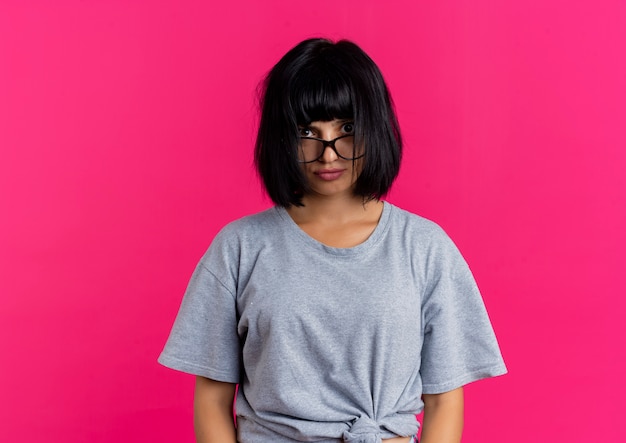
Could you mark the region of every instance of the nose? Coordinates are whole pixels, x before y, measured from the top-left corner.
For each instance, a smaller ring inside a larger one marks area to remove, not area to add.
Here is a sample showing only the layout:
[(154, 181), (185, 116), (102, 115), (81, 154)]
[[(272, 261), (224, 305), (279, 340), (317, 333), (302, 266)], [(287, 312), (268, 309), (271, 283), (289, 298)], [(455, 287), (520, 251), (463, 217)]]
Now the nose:
[(338, 157), (338, 156), (334, 149), (330, 146), (325, 146), (324, 149), (322, 156), (319, 159), (320, 162), (327, 163), (331, 163), (339, 158)]

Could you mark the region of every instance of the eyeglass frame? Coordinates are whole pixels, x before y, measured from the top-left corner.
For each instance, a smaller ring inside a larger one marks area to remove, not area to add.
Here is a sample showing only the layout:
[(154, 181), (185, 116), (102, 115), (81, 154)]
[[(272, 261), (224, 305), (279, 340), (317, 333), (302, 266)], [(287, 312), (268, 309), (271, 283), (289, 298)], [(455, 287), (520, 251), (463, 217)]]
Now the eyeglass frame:
[(324, 154), (327, 147), (331, 147), (331, 148), (335, 153), (338, 157), (344, 160), (356, 160), (361, 158), (366, 154), (364, 153), (356, 157), (347, 158), (341, 155), (337, 150), (335, 144), (337, 140), (348, 137), (354, 137), (354, 134), (345, 134), (331, 140), (327, 140), (319, 138), (306, 136), (299, 136), (300, 140), (304, 139), (317, 141), (322, 142), (323, 148), (319, 156), (312, 160), (306, 161), (297, 159), (299, 163), (311, 163), (319, 160)]

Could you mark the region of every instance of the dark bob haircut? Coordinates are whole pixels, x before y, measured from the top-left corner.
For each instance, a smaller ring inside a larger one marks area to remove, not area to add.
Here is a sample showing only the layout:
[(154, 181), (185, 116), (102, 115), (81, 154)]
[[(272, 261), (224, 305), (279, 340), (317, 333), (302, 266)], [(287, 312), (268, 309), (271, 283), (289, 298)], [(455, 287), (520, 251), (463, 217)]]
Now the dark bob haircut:
[(335, 43), (325, 39), (309, 39), (300, 43), (288, 52), (270, 71), (261, 86), (260, 103), (261, 115), (255, 150), (255, 164), (268, 194), (275, 204), (285, 207), (302, 205), (302, 195), (306, 194), (309, 188), (301, 165), (298, 161), (299, 125), (307, 125), (314, 121), (329, 121), (335, 119), (353, 119), (355, 124), (355, 143), (364, 146), (365, 154), (361, 171), (355, 184), (354, 194), (367, 201), (380, 198), (388, 192), (399, 171), (402, 148), (401, 136), (392, 101), (381, 72), (371, 58), (354, 43), (344, 40)]

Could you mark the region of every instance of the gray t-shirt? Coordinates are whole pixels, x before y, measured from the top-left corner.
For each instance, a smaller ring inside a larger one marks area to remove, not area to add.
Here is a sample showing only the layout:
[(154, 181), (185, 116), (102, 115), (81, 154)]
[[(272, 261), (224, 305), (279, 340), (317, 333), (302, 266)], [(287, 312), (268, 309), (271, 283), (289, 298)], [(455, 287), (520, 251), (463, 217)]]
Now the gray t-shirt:
[(319, 243), (301, 230), (283, 208), (276, 207), (231, 223), (217, 235), (193, 274), (160, 361), (165, 366), (216, 380), (240, 384), (236, 405), (239, 441), (247, 443), (286, 443), (296, 441), (374, 443), (384, 438), (414, 435), (418, 427), (415, 415), (423, 409), (422, 393), (442, 393), (479, 379), (504, 374), (506, 370), (481, 297), (468, 266), (450, 239), (436, 224), (385, 202), (379, 225), (365, 242), (353, 248), (333, 248)]

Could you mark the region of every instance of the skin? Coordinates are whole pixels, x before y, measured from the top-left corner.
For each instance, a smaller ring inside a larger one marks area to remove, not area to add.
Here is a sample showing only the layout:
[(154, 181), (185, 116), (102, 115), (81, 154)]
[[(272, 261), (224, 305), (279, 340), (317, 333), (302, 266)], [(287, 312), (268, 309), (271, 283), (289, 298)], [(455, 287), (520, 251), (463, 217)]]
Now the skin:
[(424, 394), (423, 399), (425, 406), (421, 438), (419, 443), (460, 443), (462, 435), (464, 421), (463, 417), (464, 411), (464, 406), (463, 387), (451, 391), (440, 394)]
[(236, 443), (236, 433), (233, 415), (233, 408), (236, 385), (229, 383), (220, 382), (198, 376), (197, 375), (196, 380), (194, 396), (194, 429), (197, 443)]
[[(383, 210), (383, 203), (377, 200), (363, 203), (362, 199), (353, 194), (354, 185), (362, 166), (361, 161), (343, 160), (331, 148), (327, 147), (319, 160), (302, 165), (312, 192), (303, 196), (304, 206), (287, 208), (288, 213), (304, 232), (318, 241), (332, 247), (344, 248), (353, 247), (364, 242), (372, 233), (377, 225)], [(194, 427), (198, 443), (236, 443), (236, 434), (233, 419), (233, 403), (236, 385), (214, 381), (203, 377), (197, 377), (194, 399)], [(440, 394), (424, 395), (424, 421), (420, 443), (460, 443), (463, 426), (463, 388)], [(346, 133), (348, 120), (334, 120), (326, 122), (314, 122), (305, 128), (301, 128), (301, 134), (330, 140)], [(323, 178), (324, 170), (343, 171), (338, 177), (329, 181)], [(411, 440), (406, 436), (382, 440), (386, 443), (407, 443)]]

